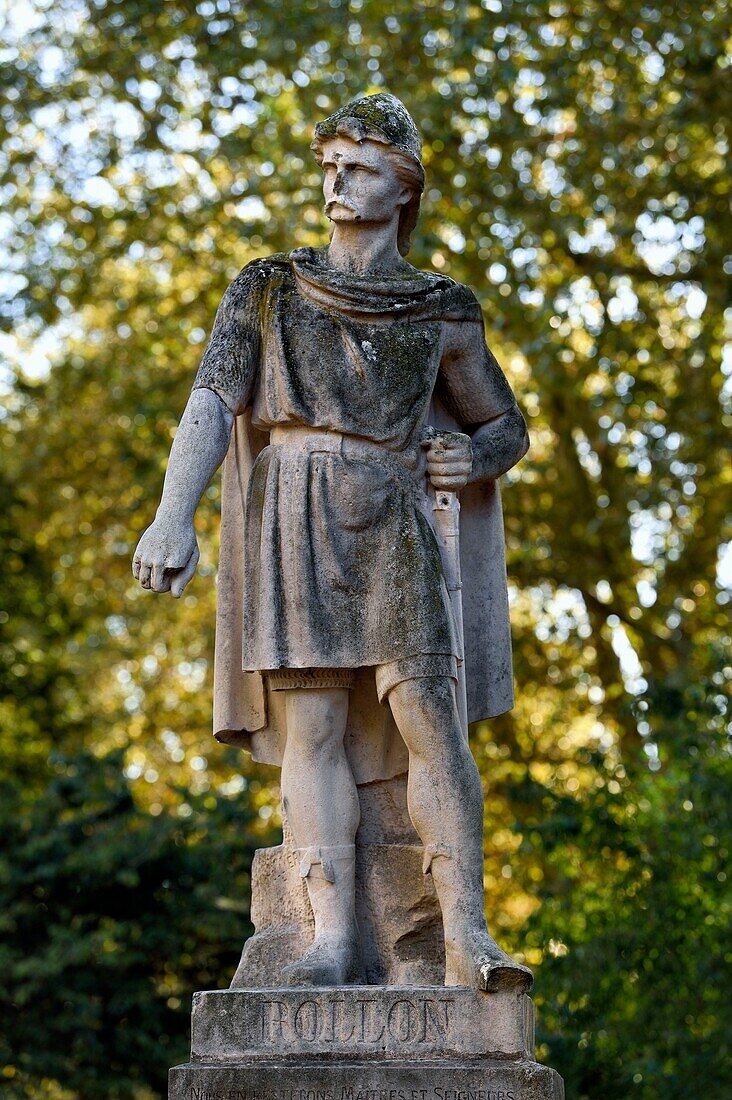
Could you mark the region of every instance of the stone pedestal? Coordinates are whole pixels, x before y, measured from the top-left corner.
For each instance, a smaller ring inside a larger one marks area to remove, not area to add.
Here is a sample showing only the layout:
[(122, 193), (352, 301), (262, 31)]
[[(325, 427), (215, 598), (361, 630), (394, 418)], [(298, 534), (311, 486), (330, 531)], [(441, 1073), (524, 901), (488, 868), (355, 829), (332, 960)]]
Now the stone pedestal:
[(352, 986), (329, 989), (269, 989), (198, 992), (193, 1001), (191, 1062), (169, 1071), (169, 1100), (564, 1100), (562, 1078), (533, 1059), (533, 1007), (529, 997), (508, 993), (485, 994), (465, 988)]

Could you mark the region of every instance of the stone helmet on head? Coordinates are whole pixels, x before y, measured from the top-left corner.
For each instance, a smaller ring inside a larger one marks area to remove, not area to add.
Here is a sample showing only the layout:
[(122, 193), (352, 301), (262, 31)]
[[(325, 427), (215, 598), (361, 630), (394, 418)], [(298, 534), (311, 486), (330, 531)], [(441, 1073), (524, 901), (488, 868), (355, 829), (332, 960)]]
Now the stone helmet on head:
[(390, 93), (379, 93), (352, 101), (336, 111), (315, 126), (315, 135), (310, 147), (318, 163), (322, 164), (324, 143), (336, 136), (346, 137), (357, 142), (372, 141), (383, 145), (401, 182), (413, 193), (400, 212), (397, 244), (401, 255), (405, 256), (409, 251), (411, 234), (417, 221), (425, 177), (422, 161), (422, 141), (414, 121), (401, 101)]

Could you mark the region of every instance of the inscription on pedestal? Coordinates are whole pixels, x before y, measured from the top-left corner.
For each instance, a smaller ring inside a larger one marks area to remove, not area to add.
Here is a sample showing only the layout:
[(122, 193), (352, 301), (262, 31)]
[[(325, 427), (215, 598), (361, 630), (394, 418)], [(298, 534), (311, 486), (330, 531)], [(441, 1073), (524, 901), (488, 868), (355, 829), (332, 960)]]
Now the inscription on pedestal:
[[(530, 1053), (526, 1027), (526, 997), (510, 993), (487, 995), (469, 989), (437, 987), (409, 988), (341, 987), (337, 989), (213, 991), (194, 995), (192, 1038), (193, 1061), (225, 1060), (234, 1061), (244, 1058), (286, 1058), (321, 1055), (354, 1059), (451, 1056), (458, 1052), (471, 1055), (491, 1053), (516, 1056)], [(424, 1100), (461, 1100), (447, 1095)]]
[(264, 1090), (255, 1087), (215, 1090), (192, 1086), (185, 1100), (521, 1100), (521, 1096), (512, 1089), (494, 1089), (478, 1084), (459, 1088), (436, 1086), (428, 1088), (382, 1088), (342, 1086), (336, 1089), (302, 1087)]
[(337, 1044), (346, 1043), (372, 1045), (388, 1041), (401, 1044), (434, 1042), (449, 1039), (451, 1017), (449, 1013), (455, 1002), (453, 997), (434, 998), (417, 996), (395, 1000), (384, 1010), (383, 1002), (369, 999), (337, 997), (327, 998), (322, 996), (317, 999), (306, 998), (295, 1005), (279, 999), (262, 1001), (260, 1019), (254, 1021), (255, 1038), (266, 1044), (280, 1044), (298, 1041), (308, 1044)]
[(500, 1089), (496, 1090), (475, 1085), (476, 1087), (456, 1088), (435, 1086), (427, 1089), (380, 1088), (363, 1088), (342, 1086), (339, 1090), (296, 1088), (277, 1089), (267, 1092), (253, 1088), (221, 1090), (210, 1090), (205, 1088), (191, 1087), (188, 1100), (521, 1100), (513, 1091)]

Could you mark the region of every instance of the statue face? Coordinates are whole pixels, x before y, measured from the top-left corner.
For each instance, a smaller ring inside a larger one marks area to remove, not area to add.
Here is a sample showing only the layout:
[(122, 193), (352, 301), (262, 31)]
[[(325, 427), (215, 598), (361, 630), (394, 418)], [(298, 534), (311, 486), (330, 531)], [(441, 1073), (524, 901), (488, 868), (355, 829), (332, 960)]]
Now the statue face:
[(347, 137), (336, 136), (324, 144), (322, 166), (324, 174), (323, 191), (325, 202), (325, 213), (332, 222), (371, 224), (388, 223), (393, 219), (395, 212), (409, 200), (410, 192), (398, 178), (394, 166), (383, 145), (372, 141), (357, 142)]

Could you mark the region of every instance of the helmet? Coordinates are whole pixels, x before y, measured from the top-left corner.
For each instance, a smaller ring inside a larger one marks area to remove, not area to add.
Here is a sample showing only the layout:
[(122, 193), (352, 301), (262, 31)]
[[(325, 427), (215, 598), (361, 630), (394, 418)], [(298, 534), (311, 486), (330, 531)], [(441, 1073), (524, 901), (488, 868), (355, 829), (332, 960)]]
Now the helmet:
[(316, 125), (314, 138), (310, 146), (318, 161), (322, 161), (322, 145), (326, 139), (339, 135), (346, 136), (356, 141), (371, 140), (391, 146), (413, 160), (421, 171), (423, 176), (421, 136), (412, 118), (402, 102), (396, 97), (388, 93), (379, 93), (352, 101), (331, 114), (328, 118)]

